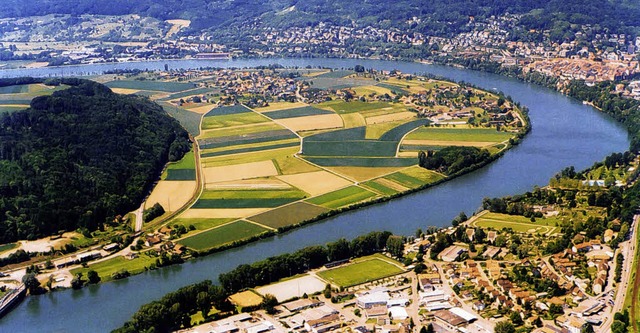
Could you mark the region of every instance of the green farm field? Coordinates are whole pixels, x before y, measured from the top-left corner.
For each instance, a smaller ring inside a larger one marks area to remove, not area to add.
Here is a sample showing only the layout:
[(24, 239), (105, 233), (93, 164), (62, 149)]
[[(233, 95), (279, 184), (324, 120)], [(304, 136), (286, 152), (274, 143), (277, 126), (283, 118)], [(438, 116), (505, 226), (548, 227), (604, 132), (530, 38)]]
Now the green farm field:
[(122, 256), (118, 256), (89, 266), (88, 268), (78, 268), (71, 270), (71, 274), (75, 276), (77, 274), (81, 272), (86, 279), (88, 270), (95, 270), (101, 278), (102, 281), (108, 281), (112, 279), (112, 274), (122, 270), (126, 270), (132, 275), (145, 271), (151, 264), (155, 263), (155, 258), (142, 253), (139, 257), (131, 260), (127, 259)]
[(254, 152), (232, 155), (215, 157), (207, 158), (202, 160), (203, 166), (208, 167), (224, 166), (236, 164), (240, 164), (268, 160), (277, 159), (292, 155), (298, 152), (298, 147), (294, 147), (292, 148), (284, 148)]
[(257, 113), (251, 112), (245, 112), (247, 113), (236, 114), (232, 114), (216, 116), (205, 117), (202, 124), (202, 130), (212, 129), (225, 128), (237, 126), (241, 125), (254, 124), (267, 122), (270, 120), (265, 117)]
[(368, 282), (400, 274), (405, 271), (387, 260), (377, 257), (361, 257), (359, 261), (345, 266), (318, 272), (317, 275), (326, 281), (341, 287), (348, 287), (362, 284)]
[[(280, 130), (284, 130), (284, 128), (272, 122), (267, 122), (267, 119), (257, 114), (253, 113), (247, 115), (254, 115), (260, 117), (265, 120), (258, 123), (246, 124), (246, 126), (236, 126), (232, 128), (213, 128), (204, 132), (201, 137), (202, 139), (207, 138), (229, 137), (272, 131)], [(238, 116), (239, 115), (233, 115), (228, 117)], [(208, 117), (214, 119), (218, 117)], [(203, 121), (206, 122), (207, 118)], [(239, 116), (245, 116), (243, 114)], [(226, 117), (228, 116), (220, 116), (222, 117)]]
[(327, 209), (303, 202), (297, 202), (292, 204), (274, 209), (249, 218), (247, 219), (273, 228), (279, 228), (295, 224), (314, 218), (322, 213), (328, 211)]
[(317, 105), (320, 108), (329, 108), (340, 114), (347, 113), (351, 113), (372, 110), (381, 109), (395, 106), (391, 103), (385, 102), (367, 102), (355, 101), (347, 102), (340, 100), (335, 100), (333, 101), (325, 102)]
[(499, 132), (494, 129), (456, 128), (446, 128), (426, 127), (422, 127), (409, 134), (406, 138), (408, 140), (422, 140), (445, 141), (454, 141), (471, 142), (475, 141), (480, 142), (500, 142), (505, 141), (514, 136), (514, 133)]
[(183, 239), (177, 242), (192, 249), (200, 251), (213, 248), (255, 236), (267, 231), (267, 229), (246, 221), (241, 220), (236, 222), (224, 225)]
[(172, 226), (175, 224), (184, 226), (188, 228), (189, 226), (193, 225), (196, 230), (205, 230), (213, 228), (235, 220), (234, 218), (179, 218), (172, 221), (170, 225)]
[(307, 194), (302, 191), (293, 189), (283, 190), (239, 190), (205, 191), (194, 205), (193, 208), (248, 208), (277, 207), (306, 198)]
[(346, 206), (372, 198), (376, 196), (376, 194), (363, 188), (356, 186), (352, 186), (332, 192), (307, 200), (310, 203), (329, 208), (338, 208)]

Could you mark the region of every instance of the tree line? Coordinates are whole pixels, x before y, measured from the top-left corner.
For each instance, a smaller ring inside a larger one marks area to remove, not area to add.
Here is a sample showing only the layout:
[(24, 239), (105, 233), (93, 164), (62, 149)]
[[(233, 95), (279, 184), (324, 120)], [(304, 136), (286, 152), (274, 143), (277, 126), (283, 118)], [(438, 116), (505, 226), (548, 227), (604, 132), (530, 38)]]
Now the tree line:
[(491, 154), (485, 149), (480, 149), (476, 147), (470, 147), (450, 146), (437, 151), (420, 151), (418, 155), (419, 165), (424, 168), (437, 171), (449, 175), (455, 174), (469, 168), (485, 163), (491, 158)]
[[(201, 310), (205, 319), (212, 306), (223, 312), (231, 311), (232, 307), (227, 300), (230, 295), (244, 289), (266, 284), (316, 268), (320, 267), (330, 262), (368, 255), (385, 250), (390, 240), (397, 240), (398, 236), (394, 237), (389, 231), (367, 233), (350, 241), (343, 239), (328, 243), (324, 246), (312, 246), (304, 248), (293, 253), (284, 254), (253, 263), (241, 265), (229, 272), (219, 275), (220, 286), (214, 285), (208, 280), (193, 284), (179, 289), (166, 295), (160, 299), (144, 305), (120, 328), (113, 331), (118, 333), (139, 332), (169, 332), (182, 328), (191, 327), (190, 316)], [(265, 305), (269, 308), (273, 306), (273, 299), (266, 297)]]
[(0, 81), (0, 86), (41, 82), (52, 85), (70, 85), (68, 89), (56, 91), (52, 95), (33, 98), (28, 109), (0, 116), (0, 213), (0, 243), (11, 242), (20, 239), (33, 239), (67, 230), (82, 228), (93, 230), (113, 221), (115, 217), (137, 208), (167, 162), (180, 159), (191, 148), (188, 133), (159, 106), (145, 97), (117, 95), (105, 86), (95, 82), (79, 79), (41, 79), (21, 78)]

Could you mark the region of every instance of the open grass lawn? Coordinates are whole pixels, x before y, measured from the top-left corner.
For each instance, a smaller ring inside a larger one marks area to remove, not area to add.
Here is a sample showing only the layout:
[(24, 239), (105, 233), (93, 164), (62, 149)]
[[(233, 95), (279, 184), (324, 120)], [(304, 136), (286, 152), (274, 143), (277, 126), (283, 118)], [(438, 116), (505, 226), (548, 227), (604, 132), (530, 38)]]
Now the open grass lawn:
[[(190, 316), (191, 320), (191, 325), (194, 326), (198, 325), (204, 322), (204, 318), (201, 311), (199, 311), (194, 314)], [(214, 306), (209, 310), (208, 317), (210, 318), (214, 315), (220, 312), (221, 311), (217, 310)]]
[(280, 119), (302, 117), (316, 115), (333, 114), (333, 112), (326, 110), (317, 108), (310, 106), (304, 106), (306, 107), (293, 108), (284, 110), (276, 111), (265, 113), (266, 116), (273, 119)]
[(178, 92), (195, 88), (195, 84), (191, 83), (167, 82), (158, 81), (122, 80), (118, 80), (105, 83), (108, 87), (113, 88), (134, 89), (143, 90), (158, 91), (175, 93)]
[(330, 167), (331, 166), (341, 166), (364, 167), (406, 167), (418, 164), (418, 158), (385, 158), (363, 157), (304, 157), (309, 161), (318, 165)]
[(331, 283), (341, 287), (348, 287), (357, 285), (395, 275), (403, 273), (405, 271), (397, 266), (392, 264), (385, 260), (373, 257), (375, 258), (364, 259), (361, 261), (344, 266), (324, 271), (318, 272), (318, 276)]
[(295, 224), (311, 219), (328, 210), (317, 206), (302, 202), (298, 202), (287, 206), (276, 208), (249, 218), (247, 219), (276, 229), (278, 228)]
[(400, 173), (420, 180), (425, 183), (431, 183), (440, 180), (444, 178), (444, 176), (440, 174), (435, 172), (418, 166), (414, 166), (414, 167), (403, 169)]
[(336, 100), (332, 101), (326, 102), (318, 104), (318, 107), (329, 108), (340, 114), (347, 113), (351, 113), (365, 111), (370, 110), (381, 109), (394, 106), (392, 103), (384, 102), (369, 102), (353, 101), (347, 102), (340, 100)]
[(194, 226), (196, 230), (205, 230), (236, 220), (233, 218), (179, 218), (170, 222), (169, 226), (178, 225), (182, 225), (188, 228), (192, 225)]
[(185, 154), (181, 160), (168, 164), (167, 168), (170, 169), (194, 169), (195, 167), (195, 158), (193, 150), (191, 150)]
[(560, 220), (553, 218), (537, 218), (535, 222), (531, 222), (530, 219), (522, 216), (518, 216), (494, 213), (486, 213), (473, 222), (474, 225), (486, 228), (492, 228), (498, 230), (510, 228), (517, 232), (528, 233), (537, 233), (544, 234), (557, 232), (559, 228), (555, 226), (561, 224)]
[(192, 249), (199, 251), (209, 249), (237, 241), (255, 236), (267, 231), (267, 229), (246, 221), (241, 220), (236, 222), (212, 229), (180, 240), (179, 243)]
[(406, 139), (411, 140), (422, 140), (445, 141), (458, 141), (471, 142), (475, 141), (482, 142), (500, 142), (505, 141), (514, 136), (514, 133), (499, 132), (494, 129), (457, 128), (446, 128), (424, 127), (418, 129), (407, 136)]
[(277, 159), (286, 156), (291, 156), (300, 150), (297, 146), (290, 148), (285, 148), (261, 151), (226, 156), (206, 158), (202, 160), (203, 167), (209, 167), (224, 166), (236, 164), (241, 164), (260, 161)]
[(306, 201), (313, 204), (329, 208), (338, 208), (346, 206), (375, 197), (377, 194), (358, 186), (351, 186), (346, 188), (342, 189), (312, 198)]
[(208, 116), (204, 118), (202, 125), (202, 130), (211, 129), (224, 128), (242, 125), (261, 123), (270, 121), (266, 117), (254, 112), (247, 112), (247, 113), (224, 115), (214, 116)]
[(112, 274), (122, 270), (127, 270), (133, 275), (144, 271), (148, 267), (155, 262), (156, 257), (152, 257), (141, 253), (139, 257), (131, 260), (127, 259), (122, 256), (115, 257), (89, 266), (88, 268), (77, 268), (70, 271), (74, 276), (78, 273), (83, 273), (83, 276), (86, 278), (88, 270), (92, 270), (96, 271), (103, 281), (111, 280)]

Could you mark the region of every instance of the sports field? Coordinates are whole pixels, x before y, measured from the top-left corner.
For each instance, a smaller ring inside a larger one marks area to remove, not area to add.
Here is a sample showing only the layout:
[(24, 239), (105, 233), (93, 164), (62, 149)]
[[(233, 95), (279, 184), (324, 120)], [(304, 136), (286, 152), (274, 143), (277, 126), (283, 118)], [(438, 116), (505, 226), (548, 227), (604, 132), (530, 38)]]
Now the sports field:
[(247, 290), (242, 292), (234, 294), (229, 296), (229, 300), (234, 304), (240, 307), (250, 307), (259, 305), (262, 301), (262, 297), (250, 290)]
[(528, 233), (534, 233), (551, 235), (559, 232), (560, 228), (557, 226), (562, 222), (555, 218), (537, 218), (535, 222), (533, 222), (528, 218), (521, 216), (493, 213), (486, 213), (477, 218), (473, 223), (474, 226), (479, 226), (485, 228), (492, 228), (497, 230), (501, 230), (507, 228), (512, 228), (515, 232)]
[(362, 284), (368, 282), (403, 273), (405, 271), (397, 265), (379, 257), (363, 257), (360, 261), (340, 267), (318, 272), (317, 275), (329, 283), (333, 284), (340, 287), (348, 287)]
[(270, 294), (275, 296), (278, 301), (281, 302), (297, 297), (301, 297), (305, 294), (310, 295), (323, 290), (326, 284), (321, 280), (313, 276), (305, 275), (306, 276), (299, 277), (257, 288), (256, 291), (262, 295)]

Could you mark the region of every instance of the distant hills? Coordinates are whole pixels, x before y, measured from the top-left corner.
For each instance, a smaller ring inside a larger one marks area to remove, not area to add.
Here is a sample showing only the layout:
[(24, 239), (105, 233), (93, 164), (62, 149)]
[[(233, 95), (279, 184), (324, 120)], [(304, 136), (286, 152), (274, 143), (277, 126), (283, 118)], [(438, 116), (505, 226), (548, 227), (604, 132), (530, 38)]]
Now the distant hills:
[[(182, 33), (191, 33), (209, 30), (241, 33), (242, 29), (257, 25), (284, 29), (293, 26), (310, 26), (322, 22), (345, 26), (361, 26), (394, 27), (435, 36), (445, 36), (465, 31), (471, 18), (482, 19), (495, 15), (499, 16), (507, 13), (524, 15), (520, 23), (524, 29), (556, 30), (555, 39), (571, 37), (570, 32), (577, 31), (580, 25), (589, 24), (613, 33), (634, 34), (640, 30), (640, 2), (629, 0), (492, 0), (434, 0), (430, 1), (400, 0), (391, 2), (380, 0), (304, 0), (267, 0), (259, 2), (247, 0), (142, 0), (137, 1), (121, 0), (35, 0), (31, 1), (5, 0), (0, 10), (0, 17), (20, 17), (50, 14), (63, 14), (80, 15), (84, 14), (111, 15), (137, 14), (163, 20), (180, 18), (193, 21), (191, 27)], [(419, 17), (420, 21), (412, 21), (412, 17)]]

